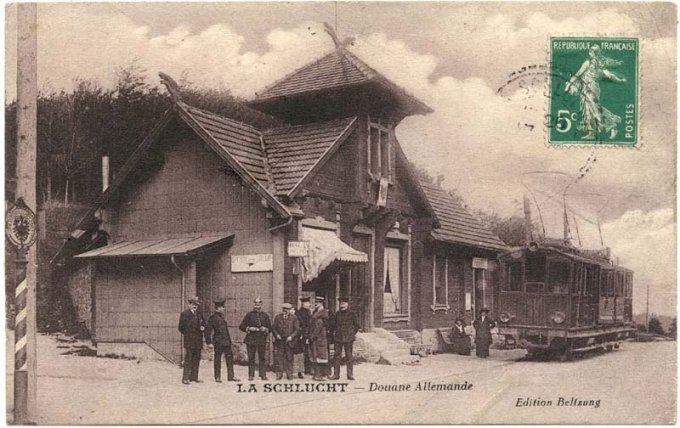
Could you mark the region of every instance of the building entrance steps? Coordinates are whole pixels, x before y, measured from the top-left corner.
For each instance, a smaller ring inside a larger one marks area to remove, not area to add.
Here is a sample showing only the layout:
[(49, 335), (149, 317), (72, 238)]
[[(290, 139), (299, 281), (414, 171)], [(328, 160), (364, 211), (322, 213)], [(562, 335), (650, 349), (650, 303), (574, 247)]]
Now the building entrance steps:
[(356, 355), (372, 363), (383, 363), (392, 365), (403, 364), (412, 364), (417, 361), (420, 357), (411, 354), (411, 344), (401, 339), (391, 331), (380, 328), (376, 328), (368, 333), (358, 333), (356, 342), (355, 343)]

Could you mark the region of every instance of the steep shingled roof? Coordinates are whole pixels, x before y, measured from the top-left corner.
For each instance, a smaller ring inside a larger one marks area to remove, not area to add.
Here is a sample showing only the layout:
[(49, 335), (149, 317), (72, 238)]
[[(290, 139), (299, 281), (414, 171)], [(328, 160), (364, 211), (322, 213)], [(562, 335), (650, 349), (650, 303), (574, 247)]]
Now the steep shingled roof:
[(248, 104), (258, 104), (281, 97), (287, 97), (301, 95), (318, 91), (336, 89), (374, 82), (396, 94), (403, 100), (408, 100), (413, 113), (431, 113), (432, 109), (373, 69), (345, 48), (337, 48), (325, 56), (294, 71), (275, 82), (256, 94), (256, 97)]
[(441, 226), (431, 232), (433, 238), (439, 241), (497, 250), (507, 250), (508, 248), (497, 236), (487, 229), (473, 216), (447, 193), (437, 185), (421, 182), (422, 187), (435, 212)]
[(270, 184), (266, 172), (266, 158), (261, 141), (262, 134), (259, 130), (251, 126), (185, 104), (185, 109), (200, 126), (223, 148), (234, 158), (261, 184), (266, 187)]
[(359, 67), (355, 61), (351, 61), (351, 58), (344, 49), (337, 49), (323, 57), (299, 69), (268, 86), (256, 96), (257, 100), (281, 96), (285, 96), (324, 89), (333, 88), (366, 82), (378, 74), (368, 67)]
[(269, 164), (271, 168), (278, 195), (290, 194), (304, 179), (323, 158), (329, 156), (344, 138), (348, 136), (354, 128), (357, 118), (346, 118), (323, 123), (316, 123), (270, 129), (264, 131), (264, 136)]

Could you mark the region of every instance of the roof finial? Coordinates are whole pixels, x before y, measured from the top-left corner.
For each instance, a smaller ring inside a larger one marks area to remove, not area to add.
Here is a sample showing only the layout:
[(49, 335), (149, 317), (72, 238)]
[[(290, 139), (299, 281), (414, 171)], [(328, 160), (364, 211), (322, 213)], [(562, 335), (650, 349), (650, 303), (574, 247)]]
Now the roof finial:
[(175, 102), (181, 101), (180, 91), (178, 85), (174, 79), (168, 75), (162, 72), (159, 72), (159, 76), (161, 80), (161, 84), (163, 84), (166, 88)]
[(333, 41), (335, 45), (336, 49), (344, 48), (349, 45), (354, 45), (355, 37), (346, 37), (341, 41), (339, 40), (335, 30), (331, 25), (326, 22), (324, 22), (325, 31), (329, 34)]

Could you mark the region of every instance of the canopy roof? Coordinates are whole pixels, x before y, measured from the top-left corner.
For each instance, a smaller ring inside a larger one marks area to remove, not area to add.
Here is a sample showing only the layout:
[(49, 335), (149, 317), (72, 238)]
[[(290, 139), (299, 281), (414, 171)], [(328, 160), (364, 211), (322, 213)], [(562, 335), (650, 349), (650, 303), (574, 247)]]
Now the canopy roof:
[(363, 263), (368, 262), (368, 258), (367, 254), (353, 248), (341, 241), (334, 231), (302, 226), (301, 240), (308, 242), (308, 255), (302, 258), (303, 269), (302, 270), (302, 278), (305, 283), (318, 277), (322, 271), (335, 261), (349, 262), (354, 263)]
[(127, 241), (123, 241), (109, 245), (75, 256), (77, 258), (99, 259), (104, 258), (137, 257), (162, 256), (185, 255), (193, 255), (204, 252), (222, 245), (229, 243), (233, 240), (233, 234), (228, 235), (208, 236), (203, 236), (184, 238), (171, 238)]

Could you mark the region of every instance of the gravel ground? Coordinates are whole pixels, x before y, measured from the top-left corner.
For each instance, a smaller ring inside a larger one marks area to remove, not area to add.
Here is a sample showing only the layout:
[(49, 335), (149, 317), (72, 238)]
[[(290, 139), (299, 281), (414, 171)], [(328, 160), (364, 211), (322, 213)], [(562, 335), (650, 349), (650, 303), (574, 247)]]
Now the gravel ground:
[[(620, 350), (602, 355), (588, 356), (566, 363), (551, 361), (526, 361), (521, 350), (505, 351), (492, 350), (489, 359), (442, 354), (423, 358), (417, 366), (361, 364), (355, 367), (356, 381), (351, 382), (341, 379), (346, 392), (267, 392), (267, 381), (252, 382), (258, 392), (237, 392), (237, 384), (228, 382), (217, 384), (212, 379), (212, 362), (202, 361), (200, 374), (203, 384), (181, 385), (181, 370), (170, 363), (102, 358), (62, 354), (78, 344), (59, 342), (55, 336), (40, 335), (38, 339), (39, 358), (38, 381), (39, 408), (36, 422), (40, 424), (153, 424), (344, 423), (623, 423), (674, 423), (676, 411), (676, 342), (624, 343)], [(414, 390), (425, 384), (472, 384), (472, 388), (464, 390)], [(372, 385), (410, 385), (411, 390), (398, 392), (370, 391)], [(236, 372), (244, 390), (248, 390), (247, 367), (237, 365)], [(565, 402), (590, 401), (590, 406), (558, 405), (561, 397)], [(11, 371), (8, 371), (8, 406), (11, 406)], [(552, 405), (518, 406), (518, 401), (526, 401)], [(317, 384), (307, 379), (287, 383)], [(269, 380), (269, 389), (278, 382)]]

